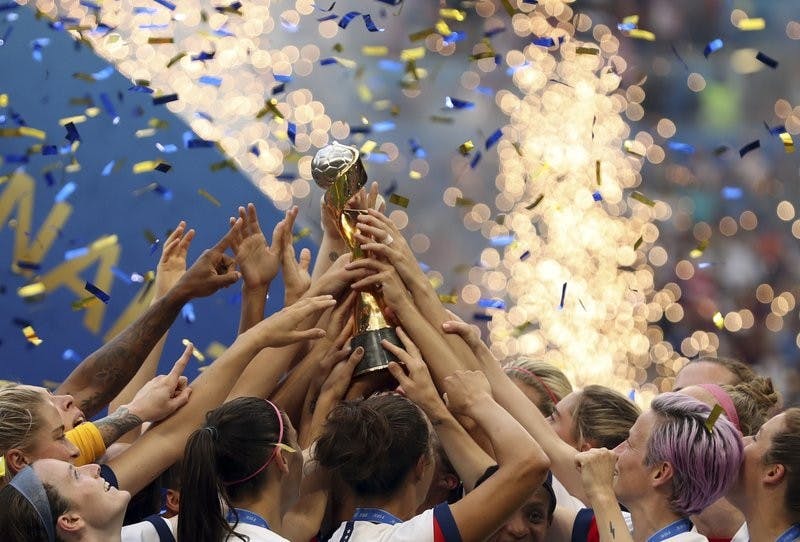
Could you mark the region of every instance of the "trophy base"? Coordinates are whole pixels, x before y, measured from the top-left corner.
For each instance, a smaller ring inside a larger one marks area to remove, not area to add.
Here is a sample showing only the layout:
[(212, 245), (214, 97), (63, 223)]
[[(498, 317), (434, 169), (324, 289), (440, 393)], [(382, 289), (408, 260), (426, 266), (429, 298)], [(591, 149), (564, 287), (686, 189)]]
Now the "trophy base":
[(364, 355), (361, 361), (357, 366), (354, 372), (354, 377), (385, 369), (391, 361), (397, 361), (394, 355), (382, 347), (381, 342), (384, 339), (401, 348), (403, 347), (402, 343), (393, 328), (389, 327), (383, 329), (367, 331), (352, 338), (350, 345), (354, 350), (360, 346), (364, 348)]

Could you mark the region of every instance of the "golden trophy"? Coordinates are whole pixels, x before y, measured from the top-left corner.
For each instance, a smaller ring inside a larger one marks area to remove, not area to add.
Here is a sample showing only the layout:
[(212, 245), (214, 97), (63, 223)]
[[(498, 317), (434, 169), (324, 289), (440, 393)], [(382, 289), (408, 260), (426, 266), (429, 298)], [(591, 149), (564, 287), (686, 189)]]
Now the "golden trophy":
[[(348, 202), (367, 183), (367, 176), (358, 149), (335, 142), (317, 151), (312, 163), (312, 175), (318, 186), (325, 190), (324, 204), (328, 211), (337, 218), (337, 226), (341, 235), (351, 252), (354, 260), (364, 256), (359, 243), (355, 238), (358, 215), (364, 211), (347, 207)], [(350, 347), (354, 349), (360, 346), (364, 348), (364, 356), (354, 372), (354, 376), (359, 376), (386, 368), (390, 361), (398, 360), (381, 346), (381, 341), (385, 339), (398, 346), (403, 347), (393, 328), (386, 322), (382, 309), (384, 304), (378, 291), (372, 292), (360, 292), (357, 297), (354, 310), (355, 328)]]

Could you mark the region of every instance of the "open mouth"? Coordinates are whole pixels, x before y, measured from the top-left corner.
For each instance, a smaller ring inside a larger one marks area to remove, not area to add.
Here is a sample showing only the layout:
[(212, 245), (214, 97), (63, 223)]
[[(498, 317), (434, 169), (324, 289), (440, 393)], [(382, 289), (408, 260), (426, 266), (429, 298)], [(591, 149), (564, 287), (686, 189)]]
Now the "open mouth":
[(86, 421), (84, 416), (83, 415), (79, 415), (81, 416), (76, 417), (73, 423), (73, 427), (76, 427), (82, 424)]
[(109, 483), (106, 480), (104, 483), (104, 491), (106, 492), (110, 491), (111, 487)]

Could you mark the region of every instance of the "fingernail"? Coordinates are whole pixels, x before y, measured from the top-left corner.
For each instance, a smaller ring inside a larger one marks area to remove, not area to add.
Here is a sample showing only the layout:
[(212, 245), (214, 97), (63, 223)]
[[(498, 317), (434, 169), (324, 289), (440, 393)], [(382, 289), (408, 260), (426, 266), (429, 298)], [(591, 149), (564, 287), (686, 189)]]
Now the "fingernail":
[(356, 348), (356, 354), (360, 355), (363, 354), (364, 350), (363, 347), (360, 346)]

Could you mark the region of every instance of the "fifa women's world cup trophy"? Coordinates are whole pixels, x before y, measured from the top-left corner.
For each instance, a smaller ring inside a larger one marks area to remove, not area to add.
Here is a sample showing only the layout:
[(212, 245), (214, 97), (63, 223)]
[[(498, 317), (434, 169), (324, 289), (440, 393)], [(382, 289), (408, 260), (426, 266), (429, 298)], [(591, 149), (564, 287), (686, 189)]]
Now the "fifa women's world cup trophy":
[[(328, 212), (337, 218), (337, 226), (354, 259), (363, 257), (359, 242), (355, 238), (358, 215), (364, 211), (347, 207), (348, 202), (367, 183), (367, 176), (358, 149), (335, 142), (317, 151), (312, 163), (312, 175), (318, 186), (325, 190), (324, 204)], [(354, 336), (350, 342), (353, 349), (359, 346), (364, 347), (364, 356), (354, 372), (354, 376), (359, 376), (386, 368), (390, 361), (397, 360), (381, 346), (381, 340), (386, 339), (392, 343), (403, 347), (394, 330), (386, 321), (382, 309), (384, 305), (379, 292), (360, 292), (357, 298), (354, 310), (355, 325)]]

